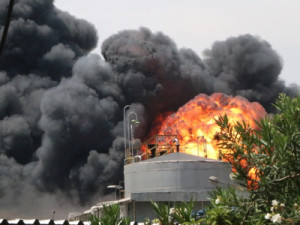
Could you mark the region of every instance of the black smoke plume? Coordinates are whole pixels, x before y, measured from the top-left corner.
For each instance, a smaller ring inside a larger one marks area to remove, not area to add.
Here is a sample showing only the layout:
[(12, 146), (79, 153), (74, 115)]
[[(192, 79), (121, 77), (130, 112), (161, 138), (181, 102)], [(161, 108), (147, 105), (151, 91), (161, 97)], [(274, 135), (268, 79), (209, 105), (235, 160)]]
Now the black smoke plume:
[[(108, 38), (102, 45), (102, 56), (89, 53), (97, 45), (97, 34), (94, 26), (83, 20), (77, 19), (55, 7), (52, 0), (16, 0), (7, 40), (0, 62), (0, 213), (2, 217), (9, 216), (8, 209), (14, 206), (15, 217), (42, 217), (34, 214), (37, 210), (30, 211), (24, 202), (31, 202), (31, 210), (43, 206), (45, 211), (55, 207), (54, 201), (60, 205), (90, 204), (99, 201), (100, 197), (107, 193), (106, 185), (115, 184), (122, 180), (124, 153), (123, 122), (123, 107), (131, 104), (129, 111), (134, 110), (142, 123), (137, 129), (136, 136), (142, 140), (151, 127), (151, 122), (159, 113), (174, 111), (197, 94), (219, 92), (232, 95), (241, 95), (252, 101), (259, 101), (267, 110), (272, 111), (271, 104), (281, 91), (293, 96), (298, 95), (297, 85), (289, 88), (278, 78), (282, 68), (282, 60), (269, 43), (259, 38), (248, 34), (214, 43), (211, 49), (205, 50), (205, 56), (202, 60), (192, 49), (178, 49), (174, 41), (161, 32), (153, 33), (146, 28), (122, 31)], [(1, 0), (0, 5), (0, 30), (2, 32), (9, 0)], [(55, 199), (50, 203), (49, 198)]]

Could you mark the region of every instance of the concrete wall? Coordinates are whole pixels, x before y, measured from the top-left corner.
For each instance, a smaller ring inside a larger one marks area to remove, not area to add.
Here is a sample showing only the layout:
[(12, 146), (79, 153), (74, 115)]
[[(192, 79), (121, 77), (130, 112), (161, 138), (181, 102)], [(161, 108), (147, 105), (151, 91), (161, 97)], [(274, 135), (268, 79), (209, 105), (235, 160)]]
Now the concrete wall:
[[(125, 197), (131, 198), (132, 200), (141, 201), (153, 199), (155, 201), (161, 199), (161, 201), (189, 201), (194, 195), (198, 200), (205, 201), (207, 197), (206, 193), (214, 189), (215, 185), (209, 182), (209, 177), (212, 176), (218, 177), (218, 179), (225, 183), (230, 183), (229, 175), (231, 171), (231, 168), (229, 164), (221, 161), (205, 159), (205, 158), (198, 157), (198, 161), (193, 155), (191, 160), (181, 160), (182, 153), (172, 153), (173, 160), (145, 161), (125, 165), (124, 169), (125, 185)], [(173, 154), (179, 159), (176, 159)]]
[[(145, 220), (145, 218), (150, 218), (148, 219), (152, 220), (158, 217), (157, 216), (154, 211), (149, 201), (147, 202), (133, 202), (129, 203), (128, 208), (128, 216), (133, 220), (131, 221), (144, 222)], [(199, 211), (197, 210), (203, 209), (208, 205), (208, 201), (206, 202), (196, 202), (195, 206), (194, 211)], [(176, 202), (170, 202), (170, 207), (174, 207), (174, 206)], [(164, 202), (162, 203), (168, 204), (168, 202)], [(134, 218), (134, 214), (135, 212), (135, 216)], [(135, 203), (135, 207), (134, 205)]]

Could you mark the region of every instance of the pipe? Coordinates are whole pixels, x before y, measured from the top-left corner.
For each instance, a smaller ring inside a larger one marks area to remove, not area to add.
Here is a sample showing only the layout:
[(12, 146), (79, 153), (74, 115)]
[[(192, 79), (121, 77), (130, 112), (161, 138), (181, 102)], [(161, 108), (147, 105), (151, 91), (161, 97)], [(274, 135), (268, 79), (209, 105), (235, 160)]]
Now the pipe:
[(124, 157), (126, 161), (127, 156), (126, 154), (127, 142), (126, 127), (126, 109), (131, 105), (126, 105), (123, 109), (123, 122), (124, 130), (123, 128), (124, 132), (124, 154), (125, 152)]
[(8, 8), (8, 10), (7, 14), (4, 28), (0, 44), (0, 57), (1, 55), (1, 54), (4, 48), (4, 46), (8, 32), (9, 27), (12, 13), (13, 12), (14, 0), (10, 0)]
[(129, 114), (128, 112), (127, 119), (127, 127), (129, 142), (129, 149), (132, 153), (133, 156), (133, 148), (131, 140), (132, 142), (132, 132), (130, 132), (130, 128), (132, 129), (131, 125), (129, 120), (131, 115), (134, 115), (135, 117), (136, 122), (138, 119), (137, 114), (134, 112), (130, 112)]

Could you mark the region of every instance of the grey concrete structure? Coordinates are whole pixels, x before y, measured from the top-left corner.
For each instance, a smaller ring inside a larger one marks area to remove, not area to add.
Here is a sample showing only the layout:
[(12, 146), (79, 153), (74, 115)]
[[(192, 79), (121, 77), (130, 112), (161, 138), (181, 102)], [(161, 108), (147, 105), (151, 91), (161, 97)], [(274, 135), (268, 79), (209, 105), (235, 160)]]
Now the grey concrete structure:
[(151, 199), (154, 201), (189, 201), (192, 197), (200, 201), (207, 201), (207, 192), (212, 190), (215, 186), (209, 182), (209, 177), (214, 176), (225, 182), (230, 182), (229, 175), (231, 171), (231, 166), (227, 163), (222, 161), (210, 159), (182, 153), (172, 153), (166, 155), (139, 162), (125, 165), (124, 169), (125, 185), (125, 197), (130, 198), (135, 201), (147, 201)]
[(219, 185), (228, 185), (230, 182), (231, 165), (222, 161), (205, 158), (178, 152), (156, 157), (151, 159), (124, 165), (124, 177), (125, 187), (124, 192), (125, 198), (115, 201), (97, 204), (80, 216), (75, 217), (84, 221), (83, 216), (86, 218), (91, 213), (101, 217), (101, 209), (103, 204), (110, 204), (119, 203), (122, 216), (128, 216), (135, 221), (142, 221), (147, 217), (151, 219), (156, 218), (151, 206), (150, 201), (163, 202), (169, 203), (171, 206), (177, 202), (189, 201), (192, 199), (196, 201), (196, 210), (205, 208), (203, 207), (208, 204), (208, 192), (212, 191), (216, 186), (208, 180), (212, 177), (218, 178)]
[(203, 208), (208, 202), (208, 192), (212, 191), (217, 186), (209, 181), (209, 178), (213, 176), (218, 178), (218, 180), (224, 185), (230, 184), (230, 180), (229, 176), (231, 172), (231, 165), (223, 161), (205, 158), (178, 152), (179, 153), (173, 153), (143, 161), (124, 165), (125, 191), (125, 197), (131, 199), (133, 206), (128, 210), (129, 214), (132, 214), (132, 217), (139, 221), (146, 217), (153, 218), (153, 211), (149, 201), (166, 202), (174, 203), (179, 202), (186, 202), (192, 199), (197, 201), (196, 207), (199, 209)]

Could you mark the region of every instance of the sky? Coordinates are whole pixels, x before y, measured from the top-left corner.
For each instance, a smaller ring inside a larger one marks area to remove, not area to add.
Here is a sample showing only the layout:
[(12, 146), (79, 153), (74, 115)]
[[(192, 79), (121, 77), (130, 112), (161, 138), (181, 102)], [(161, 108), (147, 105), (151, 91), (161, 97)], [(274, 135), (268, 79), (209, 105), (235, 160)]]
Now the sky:
[(110, 36), (126, 29), (137, 29), (140, 27), (147, 27), (153, 32), (160, 31), (172, 38), (179, 48), (192, 48), (201, 58), (204, 50), (211, 47), (215, 41), (222, 41), (230, 37), (249, 33), (257, 36), (269, 42), (281, 57), (284, 65), (280, 76), (287, 84), (300, 83), (298, 55), (300, 51), (300, 31), (299, 27), (300, 21), (300, 0), (242, 0), (162, 0), (153, 0), (149, 1), (141, 0), (129, 0), (123, 1), (119, 0), (55, 0), (55, 5), (60, 9), (68, 12), (78, 18), (86, 19), (96, 27), (99, 38), (98, 47), (93, 51), (100, 54), (101, 43)]

